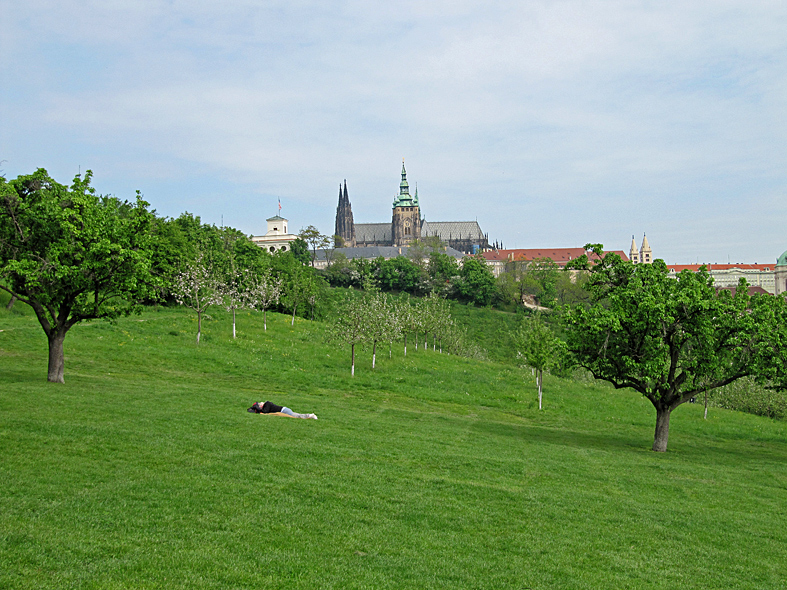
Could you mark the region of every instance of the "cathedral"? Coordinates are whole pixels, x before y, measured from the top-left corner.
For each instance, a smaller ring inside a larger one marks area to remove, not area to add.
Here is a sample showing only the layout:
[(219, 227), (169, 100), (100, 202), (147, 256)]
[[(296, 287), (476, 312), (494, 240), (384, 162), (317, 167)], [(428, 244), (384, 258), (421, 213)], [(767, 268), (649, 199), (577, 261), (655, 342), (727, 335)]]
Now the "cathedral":
[(403, 160), (399, 193), (395, 196), (392, 207), (392, 218), (390, 223), (355, 223), (349, 198), (346, 180), (339, 187), (339, 197), (335, 225), (335, 235), (342, 237), (345, 247), (393, 246), (397, 247), (408, 246), (414, 241), (433, 236), (437, 237), (447, 246), (466, 254), (472, 254), (489, 248), (488, 236), (483, 233), (477, 221), (429, 222), (421, 215), (417, 186), (414, 195), (410, 194), (405, 166)]

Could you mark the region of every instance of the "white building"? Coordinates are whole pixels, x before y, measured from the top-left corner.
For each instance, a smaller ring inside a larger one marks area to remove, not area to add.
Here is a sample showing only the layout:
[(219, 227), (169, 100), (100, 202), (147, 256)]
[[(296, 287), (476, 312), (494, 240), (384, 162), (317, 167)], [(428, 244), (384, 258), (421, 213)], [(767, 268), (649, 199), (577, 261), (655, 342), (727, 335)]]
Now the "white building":
[(295, 234), (288, 233), (288, 220), (277, 215), (271, 218), (267, 219), (267, 233), (263, 236), (252, 236), (252, 242), (272, 253), (279, 251), (289, 251), (291, 247), (291, 243), (299, 237)]
[(681, 265), (671, 264), (667, 265), (669, 270), (669, 276), (674, 277), (683, 270), (689, 270), (696, 273), (703, 265), (714, 280), (714, 286), (722, 288), (735, 287), (741, 278), (745, 278), (749, 285), (759, 287), (772, 294), (778, 294), (777, 285), (775, 279), (775, 268), (773, 264), (760, 264), (738, 263), (716, 264), (707, 263), (703, 264), (685, 264)]

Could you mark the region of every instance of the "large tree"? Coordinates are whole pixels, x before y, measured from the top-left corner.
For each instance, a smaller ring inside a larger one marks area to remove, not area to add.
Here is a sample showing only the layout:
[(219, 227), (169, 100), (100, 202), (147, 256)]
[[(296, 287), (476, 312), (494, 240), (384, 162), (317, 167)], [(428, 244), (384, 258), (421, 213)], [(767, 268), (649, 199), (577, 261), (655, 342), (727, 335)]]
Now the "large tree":
[[(580, 365), (588, 369), (595, 377), (609, 382), (617, 388), (632, 388), (647, 398), (657, 411), (653, 451), (667, 451), (671, 411), (707, 390), (722, 386), (749, 375), (783, 386), (787, 354), (787, 304), (783, 298), (769, 295), (748, 295), (744, 280), (734, 295), (725, 290), (717, 291), (709, 274), (703, 269), (696, 273), (685, 271), (671, 279), (664, 261), (635, 265), (613, 254), (607, 254), (593, 264), (586, 287), (591, 295), (590, 305), (576, 307), (567, 313), (568, 345)], [(597, 256), (604, 253), (597, 247)]]
[(1, 288), (32, 307), (47, 337), (49, 346), (48, 381), (64, 383), (64, 339), (69, 329), (79, 322), (99, 318), (114, 318), (138, 309), (138, 301), (153, 295), (149, 246), (152, 215), (138, 193), (134, 203), (97, 195), (90, 185), (92, 172), (76, 176), (71, 187), (59, 184), (42, 168), (31, 175), (21, 176), (10, 182), (0, 176), (0, 268)]

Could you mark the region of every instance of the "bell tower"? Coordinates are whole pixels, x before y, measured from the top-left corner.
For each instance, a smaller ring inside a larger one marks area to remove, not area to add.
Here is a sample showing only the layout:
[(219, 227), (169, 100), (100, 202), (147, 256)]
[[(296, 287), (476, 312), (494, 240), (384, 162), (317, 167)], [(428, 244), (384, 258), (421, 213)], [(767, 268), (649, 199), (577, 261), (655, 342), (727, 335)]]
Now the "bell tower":
[(632, 241), (629, 254), (629, 258), (632, 263), (637, 264), (640, 262), (639, 253), (637, 246), (635, 242), (634, 236), (632, 236)]
[(642, 245), (640, 252), (641, 256), (640, 263), (651, 264), (653, 261), (652, 255), (652, 251), (649, 245), (646, 235), (644, 235)]
[(421, 237), (420, 208), (416, 189), (415, 197), (410, 195), (405, 166), (403, 160), (399, 193), (395, 198), (393, 203), (392, 224), (392, 240), (394, 246), (404, 246)]

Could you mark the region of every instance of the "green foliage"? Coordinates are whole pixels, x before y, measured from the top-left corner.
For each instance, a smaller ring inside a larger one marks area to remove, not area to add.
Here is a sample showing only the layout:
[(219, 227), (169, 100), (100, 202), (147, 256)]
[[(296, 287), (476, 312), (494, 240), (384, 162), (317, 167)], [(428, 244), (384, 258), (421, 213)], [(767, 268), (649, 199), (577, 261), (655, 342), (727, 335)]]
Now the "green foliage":
[(412, 294), (418, 294), (423, 292), (425, 273), (419, 266), (406, 257), (402, 256), (379, 262), (378, 269), (376, 274), (380, 287), (385, 290), (392, 291), (405, 291)]
[(295, 258), (303, 265), (309, 264), (311, 257), (308, 250), (308, 246), (306, 242), (301, 238), (297, 238), (291, 243), (290, 250)]
[(517, 329), (513, 334), (511, 338), (514, 344), (515, 355), (523, 360), (528, 366), (540, 371), (548, 371), (553, 367), (560, 365), (564, 352), (565, 344), (553, 334), (552, 330), (545, 324), (540, 315), (523, 316)]
[(456, 289), (460, 300), (476, 304), (482, 306), (490, 305), (497, 291), (494, 276), (483, 258), (479, 256), (475, 257), (466, 257), (463, 261), (460, 271), (460, 279), (457, 283)]
[(592, 372), (595, 377), (610, 382), (617, 388), (630, 387), (645, 396), (657, 410), (657, 422), (654, 450), (666, 451), (670, 412), (691, 398), (749, 375), (783, 381), (787, 353), (781, 343), (787, 340), (787, 304), (784, 299), (771, 296), (748, 296), (744, 280), (733, 298), (728, 291), (715, 292), (712, 279), (704, 269), (696, 273), (684, 271), (675, 279), (668, 277), (668, 270), (663, 261), (637, 265), (623, 261), (615, 254), (607, 254), (593, 268), (587, 287), (591, 295), (592, 306), (586, 309), (580, 306), (567, 313), (568, 343), (579, 364)]
[(710, 405), (717, 407), (783, 420), (787, 418), (787, 394), (783, 391), (775, 390), (757, 382), (753, 377), (746, 377), (712, 391), (709, 395)]
[(90, 185), (92, 173), (88, 170), (84, 177), (76, 176), (70, 188), (57, 183), (42, 169), (9, 182), (0, 176), (0, 278), (4, 280), (0, 287), (31, 306), (49, 340), (50, 353), (48, 380), (63, 382), (63, 340), (71, 327), (84, 320), (103, 318), (113, 319), (139, 309), (138, 304), (142, 299), (154, 296), (155, 279), (151, 276), (150, 229), (153, 217), (138, 192), (135, 203), (97, 195)]

